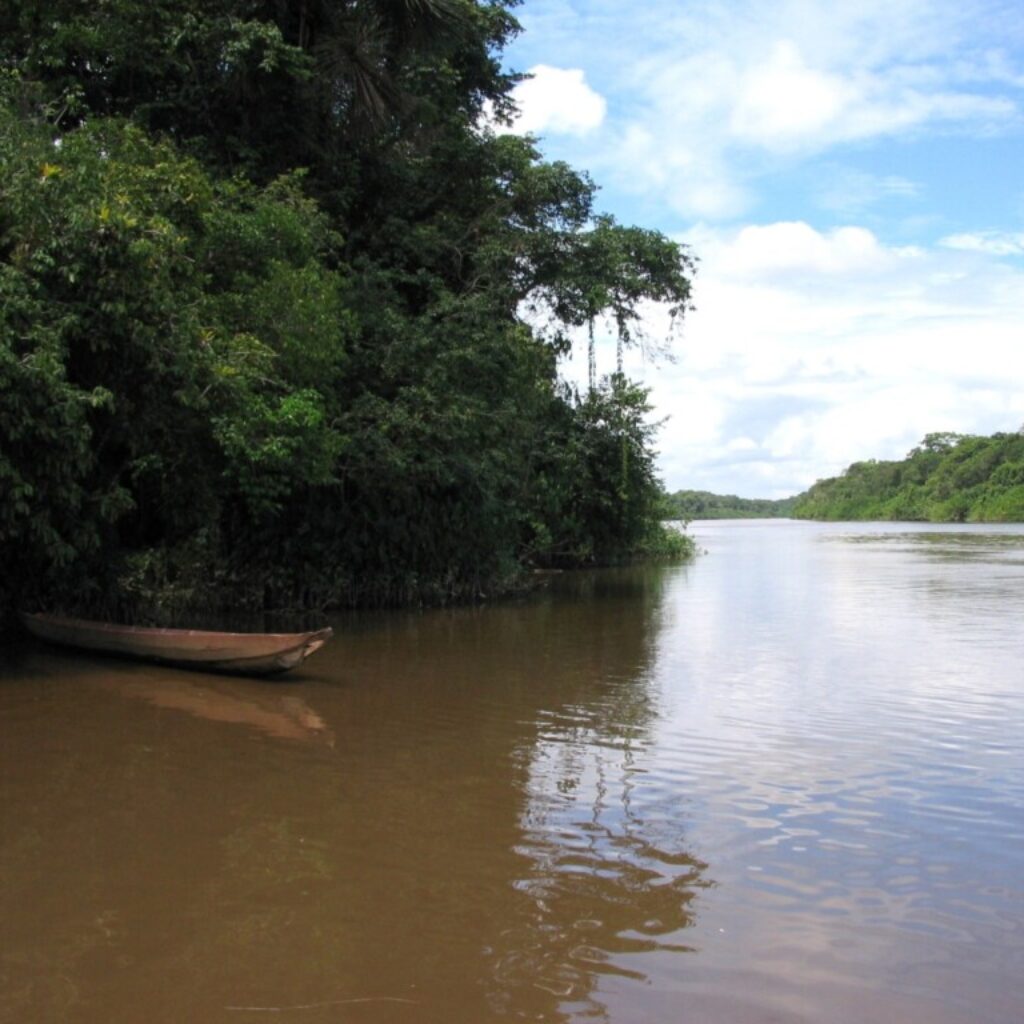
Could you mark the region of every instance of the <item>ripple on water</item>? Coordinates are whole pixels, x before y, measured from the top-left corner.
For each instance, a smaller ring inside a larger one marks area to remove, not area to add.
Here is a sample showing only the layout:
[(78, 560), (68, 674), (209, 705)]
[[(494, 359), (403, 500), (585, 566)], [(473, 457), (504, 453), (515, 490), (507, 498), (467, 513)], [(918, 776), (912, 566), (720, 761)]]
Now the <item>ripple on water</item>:
[[(915, 988), (907, 979), (959, 962), (965, 988), (977, 994), (993, 988), (1024, 1008), (1024, 985), (999, 973), (1023, 964), (1024, 764), (1018, 739), (1024, 727), (1024, 649), (1012, 609), (1024, 610), (1019, 569), (1024, 548), (988, 550), (983, 542), (934, 544), (913, 538), (894, 545), (864, 541), (869, 556), (858, 563), (843, 556), (814, 567), (819, 578), (761, 594), (760, 619), (742, 613), (750, 594), (735, 591), (735, 577), (690, 578), (679, 594), (678, 634), (663, 638), (664, 659), (650, 674), (656, 715), (644, 730), (624, 734), (608, 710), (575, 705), (568, 717), (547, 719), (532, 765), (530, 800), (560, 826), (546, 831), (531, 817), (527, 855), (549, 899), (589, 878), (589, 898), (609, 903), (666, 893), (672, 905), (654, 916), (668, 947), (678, 944), (716, 963), (717, 939), (743, 920), (742, 950), (749, 963), (813, 961), (824, 948), (823, 977), (908, 993)], [(613, 956), (624, 952), (603, 925), (592, 947)], [(783, 606), (806, 590), (797, 616)], [(546, 802), (553, 787), (564, 797), (558, 804)], [(628, 768), (609, 751), (629, 754)], [(963, 960), (965, 948), (986, 953)]]

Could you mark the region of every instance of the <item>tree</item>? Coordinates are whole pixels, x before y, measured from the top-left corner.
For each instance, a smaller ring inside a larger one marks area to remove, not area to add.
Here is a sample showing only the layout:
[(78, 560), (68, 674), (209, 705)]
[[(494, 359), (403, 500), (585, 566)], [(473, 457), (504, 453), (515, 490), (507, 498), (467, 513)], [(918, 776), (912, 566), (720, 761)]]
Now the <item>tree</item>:
[[(575, 564), (625, 555), (654, 524), (653, 450), (645, 398), (619, 375), (581, 399), (558, 381), (556, 362), (576, 330), (607, 314), (624, 344), (636, 343), (645, 302), (665, 302), (679, 315), (689, 302), (690, 256), (659, 234), (620, 226), (593, 211), (593, 182), (562, 163), (545, 163), (530, 140), (495, 134), (482, 125), (484, 104), (507, 114), (515, 78), (500, 67), (500, 48), (518, 28), (502, 0), (107, 0), (17, 0), (0, 10), (0, 65), (6, 72), (0, 141), (0, 380), (0, 544), (14, 571), (6, 603), (66, 604), (155, 618), (217, 602), (267, 608), (473, 596), (505, 585), (534, 560)], [(525, 312), (530, 306), (548, 315), (543, 326)]]
[[(83, 573), (98, 594), (121, 554), (157, 542), (169, 551), (217, 525), (225, 501), (242, 500), (254, 514), (271, 511), (297, 489), (329, 482), (343, 439), (326, 426), (327, 397), (311, 386), (311, 377), (328, 380), (343, 351), (337, 347), (342, 281), (318, 260), (329, 239), (316, 209), (286, 179), (263, 190), (232, 182), (212, 182), (200, 165), (127, 125), (98, 121), (63, 136), (58, 149), (46, 128), (21, 125), (8, 111), (1, 111), (3, 208), (0, 346), (5, 387), (0, 391), (0, 475), (16, 500), (8, 506), (0, 539), (27, 582), (51, 595), (81, 593)], [(287, 295), (293, 318), (305, 304), (314, 310), (292, 323), (274, 305)]]

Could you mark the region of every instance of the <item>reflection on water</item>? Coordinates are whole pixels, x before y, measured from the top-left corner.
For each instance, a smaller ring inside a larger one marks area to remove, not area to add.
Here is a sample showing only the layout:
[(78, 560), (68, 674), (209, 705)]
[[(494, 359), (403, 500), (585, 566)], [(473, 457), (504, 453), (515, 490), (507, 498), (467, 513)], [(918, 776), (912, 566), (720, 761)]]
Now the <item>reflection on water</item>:
[(1024, 654), (1024, 530), (746, 522), (695, 525), (705, 556), (687, 568), (564, 575), (530, 600), (489, 608), (351, 617), (334, 622), (338, 640), (286, 682), (249, 682), (71, 655), (28, 644), (0, 653), (0, 1021), (163, 1022), (262, 1019), (446, 1022), (606, 1020), (618, 1024), (667, 1021), (1000, 1022), (1024, 1018)]
[(210, 677), (201, 682), (193, 679), (169, 677), (160, 679), (140, 678), (101, 681), (101, 685), (127, 697), (145, 701), (157, 707), (176, 710), (210, 721), (237, 724), (257, 729), (269, 736), (281, 739), (322, 742), (328, 746), (334, 746), (334, 736), (320, 715), (302, 698), (285, 693), (279, 693), (261, 684), (230, 681)]
[(528, 912), (519, 928), (505, 930), (495, 966), (495, 979), (507, 987), (503, 1008), (510, 1006), (516, 990), (530, 983), (558, 997), (564, 1012), (587, 1010), (587, 1017), (605, 1017), (601, 1004), (593, 998), (593, 984), (605, 974), (641, 981), (646, 977), (638, 954), (656, 951), (692, 952), (679, 933), (694, 924), (693, 898), (708, 883), (703, 876), (707, 866), (688, 852), (682, 827), (669, 808), (652, 806), (637, 797), (638, 779), (629, 746), (608, 746), (600, 735), (573, 732), (544, 738), (534, 754), (529, 790), (532, 797), (521, 820), (522, 838), (516, 849), (529, 860), (527, 869), (515, 885), (528, 902)]

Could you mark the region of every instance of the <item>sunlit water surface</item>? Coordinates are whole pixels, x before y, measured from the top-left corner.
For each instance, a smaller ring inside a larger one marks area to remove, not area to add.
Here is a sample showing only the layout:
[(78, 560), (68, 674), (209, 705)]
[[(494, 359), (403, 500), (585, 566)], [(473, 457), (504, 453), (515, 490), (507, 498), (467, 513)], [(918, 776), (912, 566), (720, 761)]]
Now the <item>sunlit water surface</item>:
[(692, 526), (706, 554), (691, 566), (563, 576), (538, 596), (497, 607), (338, 618), (336, 640), (285, 682), (246, 681), (90, 658), (25, 644), (0, 653), (0, 1022), (183, 1022), (277, 1020), (473, 1024), (504, 1020), (644, 1022), (1011, 1022), (1024, 1016), (1024, 529), (734, 522)]

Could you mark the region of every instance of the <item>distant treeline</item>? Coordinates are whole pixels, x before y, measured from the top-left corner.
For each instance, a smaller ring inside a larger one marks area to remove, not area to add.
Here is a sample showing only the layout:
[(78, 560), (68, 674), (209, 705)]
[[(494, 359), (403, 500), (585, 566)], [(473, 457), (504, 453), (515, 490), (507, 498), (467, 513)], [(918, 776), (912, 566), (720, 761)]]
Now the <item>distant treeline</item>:
[(666, 496), (667, 518), (675, 520), (752, 518), (781, 518), (790, 517), (797, 497), (776, 500), (743, 498), (733, 495), (719, 495), (704, 491), (681, 490)]
[(987, 437), (946, 433), (931, 433), (901, 461), (867, 461), (854, 463), (840, 476), (818, 482), (796, 500), (793, 517), (826, 520), (901, 520), (945, 522), (1024, 522), (1024, 434), (1000, 433)]

